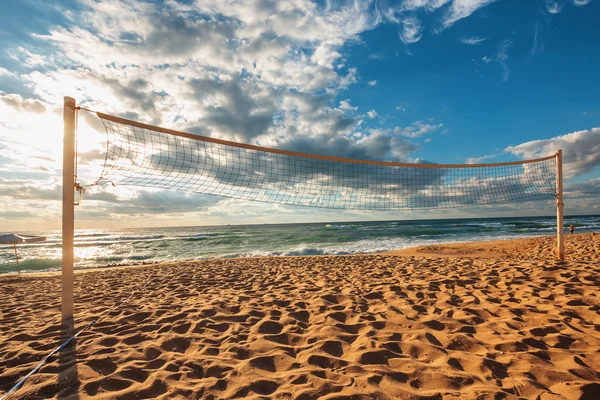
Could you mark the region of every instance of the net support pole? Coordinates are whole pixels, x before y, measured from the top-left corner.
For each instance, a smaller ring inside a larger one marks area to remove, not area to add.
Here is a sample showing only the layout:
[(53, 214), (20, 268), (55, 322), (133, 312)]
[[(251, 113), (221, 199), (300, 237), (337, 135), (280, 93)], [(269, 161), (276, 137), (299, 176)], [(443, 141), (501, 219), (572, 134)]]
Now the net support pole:
[(16, 244), (13, 244), (14, 250), (16, 261), (16, 262), (18, 269), (18, 274), (20, 274), (20, 267), (18, 255), (17, 251)]
[(556, 153), (556, 197), (557, 219), (557, 256), (558, 260), (562, 261), (565, 259), (564, 248), (564, 217), (563, 210), (564, 212), (563, 193), (562, 154), (562, 150), (558, 150)]
[(75, 147), (76, 105), (76, 100), (70, 97), (64, 97), (64, 114), (63, 163), (63, 187), (62, 210), (62, 300), (61, 305), (63, 325), (72, 322), (73, 318), (73, 280), (74, 258), (74, 199), (75, 201), (74, 186)]

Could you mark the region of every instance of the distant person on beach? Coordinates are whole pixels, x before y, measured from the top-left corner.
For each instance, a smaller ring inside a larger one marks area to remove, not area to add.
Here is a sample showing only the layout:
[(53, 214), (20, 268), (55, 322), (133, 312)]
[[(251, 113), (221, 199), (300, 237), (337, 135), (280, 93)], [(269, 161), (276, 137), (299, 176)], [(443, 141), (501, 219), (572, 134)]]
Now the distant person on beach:
[(574, 229), (575, 229), (573, 224), (571, 224), (569, 228), (570, 234), (573, 234), (574, 233)]

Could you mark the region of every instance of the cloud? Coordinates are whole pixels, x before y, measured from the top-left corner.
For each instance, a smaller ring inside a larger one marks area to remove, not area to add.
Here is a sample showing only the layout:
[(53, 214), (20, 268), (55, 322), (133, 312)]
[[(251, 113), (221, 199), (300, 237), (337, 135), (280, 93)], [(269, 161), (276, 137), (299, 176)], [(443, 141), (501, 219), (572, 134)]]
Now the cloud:
[[(422, 22), (416, 17), (416, 12), (421, 11), (432, 13), (440, 9), (444, 9), (441, 19), (441, 26), (434, 29), (434, 32), (440, 32), (450, 27), (460, 20), (468, 17), (481, 8), (487, 6), (497, 0), (406, 0), (395, 6), (381, 6), (382, 14), (386, 20), (402, 26), (402, 30), (399, 33), (400, 39), (406, 44), (410, 44), (418, 42), (422, 37), (422, 33), (424, 29)], [(464, 38), (463, 43), (472, 45), (481, 43), (486, 38)]]
[(13, 76), (14, 74), (14, 73), (4, 68), (0, 67), (0, 77), (3, 76)]
[(415, 17), (411, 16), (403, 19), (402, 22), (402, 29), (399, 34), (400, 39), (406, 44), (410, 44), (418, 42), (422, 36), (423, 27), (420, 21)]
[(406, 108), (404, 106), (400, 105), (399, 105), (394, 108), (398, 111), (402, 112), (406, 112)]
[[(279, 148), (352, 158), (407, 161), (419, 146), (412, 141), (443, 126), (420, 121), (404, 128), (374, 129), (368, 126), (369, 120), (352, 105), (347, 94), (360, 79), (360, 71), (349, 63), (346, 52), (349, 44), (359, 43), (361, 34), (384, 23), (398, 24), (399, 34), (405, 44), (418, 43), (426, 30), (419, 13), (439, 13), (444, 29), (491, 2), (470, 0), (406, 0), (392, 7), (373, 0), (332, 2), (211, 0), (191, 2), (154, 2), (127, 0), (83, 1), (77, 9), (71, 10), (68, 18), (49, 28), (46, 34), (30, 34), (34, 41), (30, 46), (10, 48), (7, 52), (23, 69), (17, 73), (0, 68), (0, 74), (23, 84), (21, 94), (0, 93), (0, 109), (7, 117), (0, 121), (1, 153), (0, 178), (13, 169), (32, 182), (22, 183), (21, 192), (41, 203), (56, 193), (56, 182), (47, 180), (51, 172), (59, 170), (61, 157), (60, 100), (65, 93), (75, 97), (86, 107), (145, 122), (204, 135)], [(138, 215), (158, 213), (171, 201), (176, 212), (185, 212), (196, 200), (200, 211), (212, 206), (199, 198), (135, 190), (121, 192), (117, 187), (115, 194), (90, 193), (87, 199), (103, 206), (98, 212), (107, 215), (126, 213)], [(98, 145), (103, 129), (92, 114), (80, 113), (80, 175), (95, 179), (98, 166), (103, 162), (103, 148)], [(385, 53), (374, 53), (369, 58), (384, 59)], [(375, 109), (365, 115), (375, 119)], [(367, 85), (375, 86), (378, 81), (372, 79)], [(407, 111), (399, 105), (397, 111)]]
[(397, 24), (402, 24), (403, 26), (400, 36), (404, 43), (416, 43), (421, 37), (421, 33), (423, 29), (422, 24), (415, 15), (418, 11), (429, 13), (433, 13), (442, 10), (441, 22), (441, 26), (434, 29), (434, 32), (440, 32), (450, 27), (460, 20), (468, 17), (478, 10), (496, 1), (497, 0), (404, 0), (396, 5), (392, 5), (385, 3), (378, 5), (385, 20)]
[(36, 216), (35, 212), (29, 211), (1, 211), (0, 214), (1, 218), (9, 220), (22, 220), (28, 218), (32, 218)]
[[(111, 202), (116, 204), (106, 211), (113, 214), (139, 215), (166, 214), (187, 213), (197, 211), (204, 211), (224, 200), (223, 198), (198, 194), (169, 191), (158, 191), (138, 190), (134, 197), (123, 199), (115, 199)], [(100, 198), (91, 196), (89, 200), (97, 200)]]
[(545, 4), (547, 11), (551, 14), (557, 14), (561, 12), (563, 7), (566, 3), (553, 0), (545, 0)]
[[(285, 146), (295, 140), (311, 142), (321, 134), (327, 142), (332, 136), (347, 135), (358, 129), (357, 119), (344, 115), (357, 109), (342, 100), (337, 108), (332, 105), (339, 94), (359, 81), (357, 68), (346, 67), (340, 51), (347, 42), (357, 40), (360, 33), (373, 28), (382, 21), (369, 2), (332, 3), (321, 6), (304, 0), (290, 4), (269, 1), (252, 4), (242, 1), (219, 1), (184, 4), (173, 2), (157, 3), (110, 0), (103, 2), (87, 2), (77, 19), (84, 22), (78, 26), (68, 25), (51, 28), (48, 34), (34, 36), (54, 50), (52, 57), (71, 69), (56, 69), (48, 63), (46, 72), (34, 71), (23, 76), (27, 84), (34, 88), (36, 95), (49, 102), (66, 92), (103, 110), (142, 121), (211, 136), (272, 146)], [(97, 153), (87, 153), (96, 160)]]
[(600, 195), (600, 178), (596, 178), (583, 182), (571, 182), (565, 183), (564, 188), (565, 192), (567, 193), (569, 198), (588, 198), (597, 199)]
[(52, 200), (59, 201), (62, 197), (62, 187), (53, 179), (42, 180), (24, 179), (10, 179), (0, 178), (0, 197), (4, 197), (13, 200), (35, 201), (44, 200)]
[(33, 68), (40, 67), (48, 63), (47, 57), (39, 54), (33, 53), (21, 46), (20, 46), (15, 49), (8, 49), (6, 52), (9, 58), (14, 60), (18, 62), (24, 66), (29, 68)]
[(464, 161), (468, 164), (479, 164), (486, 160), (493, 159), (503, 154), (501, 153), (499, 154), (494, 154), (481, 156), (481, 157), (468, 158)]
[(346, 75), (341, 77), (339, 81), (339, 87), (343, 89), (347, 88), (351, 85), (358, 82), (357, 72), (357, 68), (349, 68), (347, 73)]
[(548, 139), (530, 141), (514, 146), (507, 147), (505, 151), (525, 159), (535, 158), (547, 156), (554, 154), (559, 149), (563, 149), (563, 164), (565, 179), (573, 178), (593, 171), (596, 167), (600, 165), (600, 128), (593, 128), (589, 130), (578, 131)]
[[(560, 13), (565, 6), (569, 3), (569, 0), (544, 0), (544, 5), (548, 13), (552, 14), (556, 14)], [(572, 0), (572, 4), (575, 6), (581, 7), (585, 6), (591, 2), (591, 0)]]
[(0, 102), (3, 103), (18, 112), (34, 113), (39, 114), (43, 113), (47, 111), (46, 105), (38, 100), (30, 99), (25, 99), (19, 95), (15, 94), (8, 94), (0, 91)]
[(113, 63), (117, 66), (165, 66), (170, 70), (175, 64), (186, 65), (193, 62), (230, 73), (246, 69), (249, 73), (260, 75), (261, 80), (279, 86), (315, 87), (334, 83), (340, 77), (334, 70), (334, 62), (342, 55), (337, 51), (347, 40), (354, 40), (359, 33), (377, 26), (380, 21), (376, 15), (369, 12), (369, 2), (330, 5), (321, 7), (309, 2), (300, 2), (291, 5), (269, 2), (254, 5), (236, 1), (212, 2), (199, 2), (186, 5), (174, 2), (158, 4), (112, 0), (100, 3), (92, 2), (85, 3), (88, 7), (80, 17), (87, 23), (79, 27), (51, 29), (49, 35), (37, 36), (56, 45), (81, 65), (94, 66), (95, 71)]
[(274, 114), (276, 110), (276, 104), (269, 100), (275, 98), (276, 94), (273, 90), (267, 87), (254, 87), (251, 81), (235, 78), (226, 80), (200, 79), (193, 79), (189, 81), (192, 98), (203, 98), (204, 105), (203, 110), (203, 116), (197, 120), (197, 124), (201, 125), (214, 136), (233, 138), (238, 141), (249, 142), (256, 137), (267, 133), (274, 123)]
[(474, 37), (466, 37), (461, 40), (461, 43), (469, 45), (476, 45), (488, 40), (490, 38)]
[(503, 71), (503, 81), (507, 81), (510, 75), (510, 69), (508, 66), (508, 62), (509, 58), (508, 51), (513, 42), (509, 39), (506, 39), (499, 45), (497, 53), (495, 57), (495, 61), (502, 67)]
[(530, 56), (534, 56), (540, 53), (544, 50), (544, 38), (543, 25), (538, 20), (535, 25), (533, 39), (532, 46), (529, 52)]
[(497, 0), (453, 0), (446, 12), (444, 16), (443, 23), (443, 27), (448, 28), (456, 22), (469, 16), (479, 9), (492, 3)]
[[(172, 213), (196, 211), (217, 204), (224, 199), (217, 197), (171, 191), (158, 191), (150, 189), (121, 190), (121, 195), (113, 192), (109, 192), (103, 187), (92, 187), (90, 191), (84, 195), (82, 201), (88, 203), (93, 202), (95, 208), (107, 215), (114, 214), (149, 214)], [(45, 205), (51, 202), (57, 206), (52, 210), (59, 212), (59, 206), (62, 195), (62, 185), (58, 183), (56, 179), (41, 180), (27, 179), (10, 179), (0, 178), (0, 198), (10, 199), (18, 210), (21, 203), (24, 207), (39, 204)], [(53, 217), (58, 218), (58, 213)]]
[(339, 106), (338, 108), (342, 110), (352, 111), (356, 111), (358, 108), (359, 107), (351, 106), (350, 104), (350, 100), (348, 99), (346, 100), (344, 100), (340, 101)]
[(380, 60), (384, 60), (385, 58), (385, 56), (381, 53), (376, 53), (374, 54), (369, 54), (368, 57), (369, 59)]
[(443, 127), (443, 123), (437, 124), (430, 124), (418, 121), (407, 127), (398, 127), (394, 128), (394, 133), (398, 134), (405, 137), (412, 138), (417, 138), (423, 136), (427, 134), (435, 131)]

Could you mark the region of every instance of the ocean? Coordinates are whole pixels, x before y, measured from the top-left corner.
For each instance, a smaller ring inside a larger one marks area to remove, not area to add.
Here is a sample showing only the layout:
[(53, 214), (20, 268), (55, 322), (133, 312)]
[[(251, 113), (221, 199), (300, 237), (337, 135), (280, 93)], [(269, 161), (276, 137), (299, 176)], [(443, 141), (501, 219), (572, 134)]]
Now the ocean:
[[(555, 217), (522, 217), (518, 218), (494, 218), (394, 221), (262, 225), (111, 229), (97, 229), (77, 230), (75, 238), (75, 260), (77, 269), (168, 261), (228, 257), (278, 256), (373, 253), (430, 244), (521, 238), (555, 234)], [(36, 232), (12, 232), (17, 233), (46, 236), (48, 241), (41, 243), (17, 245), (21, 268), (23, 272), (58, 270), (61, 266), (61, 231), (40, 231)], [(582, 232), (600, 231), (600, 216), (565, 216), (565, 227), (574, 224), (577, 233)], [(0, 273), (17, 272), (17, 267), (12, 246), (0, 246)]]

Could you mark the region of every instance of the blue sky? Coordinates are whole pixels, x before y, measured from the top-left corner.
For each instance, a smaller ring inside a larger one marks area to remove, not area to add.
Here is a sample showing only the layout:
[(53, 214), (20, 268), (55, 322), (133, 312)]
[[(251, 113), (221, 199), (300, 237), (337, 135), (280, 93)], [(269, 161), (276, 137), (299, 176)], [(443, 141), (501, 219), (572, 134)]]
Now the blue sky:
[[(249, 143), (314, 153), (411, 162), (423, 160), (440, 163), (501, 162), (547, 155), (564, 148), (568, 213), (600, 213), (595, 199), (600, 192), (600, 28), (600, 2), (596, 0), (436, 0), (296, 2), (242, 1), (189, 1), (75, 0), (58, 2), (25, 0), (4, 4), (0, 38), (0, 229), (60, 227), (61, 96), (72, 95), (85, 106), (149, 123)], [(133, 188), (94, 188), (78, 210), (79, 226), (141, 226), (416, 218), (459, 216), (552, 215), (552, 202), (531, 202), (448, 211), (388, 213), (344, 212), (242, 202), (198, 195)], [(81, 120), (80, 150), (88, 162), (81, 166), (81, 176), (93, 181), (101, 158), (102, 141), (97, 122), (89, 115)]]

